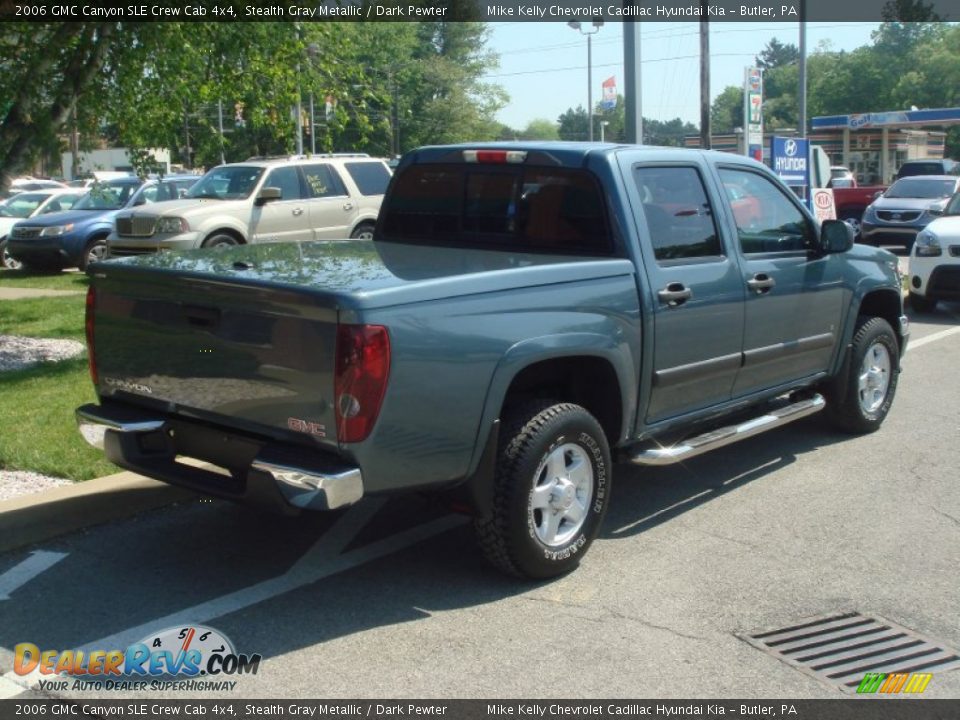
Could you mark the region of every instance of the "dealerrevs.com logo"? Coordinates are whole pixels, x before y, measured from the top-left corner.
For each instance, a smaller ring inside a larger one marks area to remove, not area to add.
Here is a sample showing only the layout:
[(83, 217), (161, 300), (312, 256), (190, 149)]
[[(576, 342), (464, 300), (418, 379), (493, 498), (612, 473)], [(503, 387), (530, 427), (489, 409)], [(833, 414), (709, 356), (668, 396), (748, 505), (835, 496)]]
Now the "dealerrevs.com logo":
[(73, 678), (72, 689), (117, 690), (232, 690), (238, 683), (228, 677), (257, 673), (262, 656), (258, 654), (238, 654), (227, 636), (212, 628), (201, 626), (180, 626), (165, 629), (123, 649), (63, 650), (42, 650), (33, 643), (18, 643), (14, 649), (14, 671), (20, 676), (40, 673), (40, 690), (66, 690)]

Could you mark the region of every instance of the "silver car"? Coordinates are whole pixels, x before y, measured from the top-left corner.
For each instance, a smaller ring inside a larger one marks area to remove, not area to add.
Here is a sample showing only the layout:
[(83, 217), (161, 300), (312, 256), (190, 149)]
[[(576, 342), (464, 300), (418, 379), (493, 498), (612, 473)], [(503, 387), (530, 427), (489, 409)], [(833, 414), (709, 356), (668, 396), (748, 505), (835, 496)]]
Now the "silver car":
[(901, 245), (910, 250), (918, 233), (929, 223), (941, 215), (950, 197), (960, 189), (960, 177), (944, 175), (929, 175), (902, 178), (893, 184), (864, 211), (861, 226), (862, 242), (876, 246), (887, 244)]

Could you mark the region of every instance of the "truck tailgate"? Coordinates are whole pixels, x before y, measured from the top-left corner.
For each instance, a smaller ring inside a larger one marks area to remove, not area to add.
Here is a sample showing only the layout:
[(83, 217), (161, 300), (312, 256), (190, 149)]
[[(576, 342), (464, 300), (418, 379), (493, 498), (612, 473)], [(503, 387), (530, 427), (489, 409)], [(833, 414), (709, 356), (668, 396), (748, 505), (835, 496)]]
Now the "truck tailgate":
[(336, 424), (333, 405), (337, 311), (333, 300), (313, 292), (252, 286), (222, 278), (136, 272), (120, 266), (95, 274), (94, 347), (101, 397), (188, 417), (193, 416), (257, 434), (311, 444), (336, 446)]

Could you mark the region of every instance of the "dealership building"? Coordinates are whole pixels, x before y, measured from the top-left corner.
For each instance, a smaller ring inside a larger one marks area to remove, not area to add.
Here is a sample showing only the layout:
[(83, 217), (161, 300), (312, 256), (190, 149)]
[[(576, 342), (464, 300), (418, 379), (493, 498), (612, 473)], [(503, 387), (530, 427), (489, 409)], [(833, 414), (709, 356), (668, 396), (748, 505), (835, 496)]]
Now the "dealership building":
[[(944, 159), (946, 128), (960, 124), (960, 108), (944, 108), (940, 109), (897, 111), (816, 117), (811, 120), (811, 132), (807, 134), (811, 142), (821, 146), (830, 158), (832, 164), (845, 166), (852, 169), (860, 185), (890, 184), (900, 164), (909, 159)], [(743, 132), (712, 136), (712, 148), (723, 151), (743, 153)], [(784, 129), (765, 133), (763, 146), (765, 159), (769, 151), (771, 135), (794, 136), (797, 131)], [(687, 147), (699, 147), (699, 137), (691, 136), (684, 139)]]

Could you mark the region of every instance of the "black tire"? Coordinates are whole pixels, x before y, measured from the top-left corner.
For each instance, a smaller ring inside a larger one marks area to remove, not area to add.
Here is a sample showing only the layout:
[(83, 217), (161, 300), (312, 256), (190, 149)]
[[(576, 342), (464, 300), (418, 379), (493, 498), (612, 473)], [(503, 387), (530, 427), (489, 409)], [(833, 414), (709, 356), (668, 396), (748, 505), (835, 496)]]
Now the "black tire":
[(79, 267), (80, 271), (86, 271), (90, 264), (106, 259), (108, 255), (108, 250), (105, 239), (99, 238), (91, 241), (86, 247), (80, 260)]
[(235, 246), (241, 244), (234, 236), (224, 233), (217, 233), (205, 239), (202, 245), (203, 248), (208, 248), (223, 249), (231, 246)]
[(16, 270), (21, 269), (22, 263), (11, 256), (7, 249), (7, 238), (5, 237), (0, 240), (0, 267), (11, 270)]
[(937, 306), (938, 300), (934, 298), (931, 298), (915, 294), (911, 292), (909, 295), (909, 301), (912, 308), (918, 312), (925, 313), (933, 312)]
[[(509, 413), (501, 430), (494, 484), (493, 506), (488, 514), (475, 520), (477, 537), (487, 559), (497, 568), (511, 575), (534, 579), (552, 578), (575, 569), (598, 533), (609, 504), (611, 488), (611, 458), (607, 441), (600, 425), (592, 415), (578, 405), (538, 400)], [(562, 470), (558, 477), (550, 478), (550, 460), (554, 461), (553, 470)], [(579, 518), (567, 515), (576, 512), (576, 504), (582, 512)], [(583, 467), (585, 461), (587, 468), (574, 473), (569, 472)]]
[(861, 225), (862, 211), (852, 211), (848, 210), (840, 213), (838, 218), (848, 224), (854, 232), (854, 238), (855, 242), (862, 242), (861, 233)]
[(372, 240), (375, 228), (375, 224), (371, 222), (361, 222), (353, 231), (350, 236), (353, 239), (363, 239)]
[[(826, 390), (828, 416), (837, 428), (852, 434), (863, 434), (876, 431), (881, 426), (892, 404), (897, 387), (899, 372), (899, 346), (895, 333), (887, 321), (879, 317), (861, 316), (855, 331), (849, 363), (840, 371), (847, 376), (834, 381)], [(885, 364), (887, 371), (881, 371)], [(871, 359), (866, 361), (869, 352)]]

